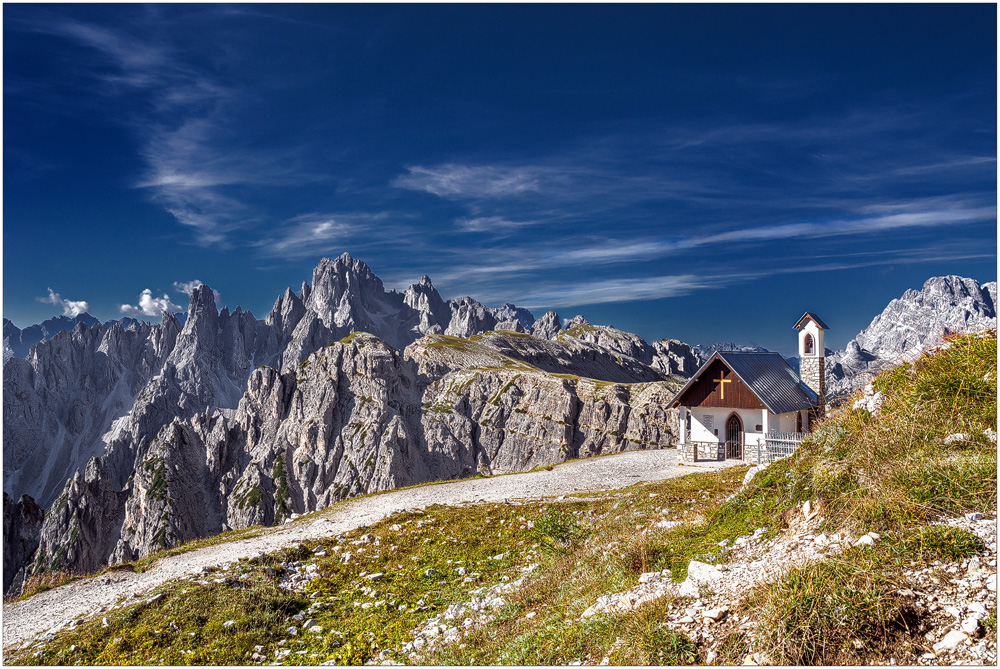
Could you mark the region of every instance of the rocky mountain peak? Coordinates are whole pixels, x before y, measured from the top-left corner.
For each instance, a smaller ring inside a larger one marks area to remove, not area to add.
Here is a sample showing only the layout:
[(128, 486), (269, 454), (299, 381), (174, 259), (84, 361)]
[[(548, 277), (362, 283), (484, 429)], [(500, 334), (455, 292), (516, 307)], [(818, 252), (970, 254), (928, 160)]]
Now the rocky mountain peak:
[(4, 361), (12, 357), (26, 357), (32, 345), (50, 339), (60, 332), (71, 331), (81, 323), (90, 326), (98, 325), (100, 321), (88, 313), (82, 313), (75, 317), (59, 316), (46, 320), (39, 324), (28, 326), (22, 330), (16, 326), (9, 319), (3, 318)]
[(274, 328), (281, 334), (280, 338), (285, 339), (290, 335), (306, 310), (300, 298), (289, 287), (276, 301), (265, 321), (267, 325)]
[(441, 333), (448, 325), (451, 318), (451, 310), (446, 301), (441, 297), (428, 276), (424, 275), (418, 283), (410, 285), (403, 295), (404, 304), (418, 314), (418, 322), (413, 329), (420, 335)]
[(536, 320), (531, 329), (531, 335), (545, 339), (554, 339), (561, 330), (561, 322), (558, 314), (554, 311), (548, 311), (540, 318)]
[(347, 252), (334, 260), (323, 258), (314, 270), (311, 290), (304, 302), (307, 309), (316, 313), (325, 326), (342, 328), (347, 327), (356, 327), (367, 320), (364, 312), (375, 313), (382, 312), (379, 303), (385, 294), (383, 283), (371, 270), (365, 262), (353, 259)]
[[(517, 307), (510, 303), (506, 303), (494, 312), (498, 322), (505, 322), (518, 321), (522, 327), (524, 332), (529, 332), (533, 326), (535, 321), (533, 314), (526, 309)], [(510, 329), (516, 329), (512, 327)]]
[(868, 376), (901, 361), (915, 358), (923, 351), (940, 343), (946, 334), (996, 328), (996, 281), (980, 285), (977, 280), (954, 275), (928, 278), (920, 290), (908, 289), (898, 298), (892, 300), (882, 312), (842, 350), (834, 353), (827, 358), (827, 386), (831, 394), (836, 395), (847, 393), (862, 385)]
[(177, 345), (171, 357), (179, 356), (192, 357), (196, 355), (198, 351), (213, 350), (216, 341), (219, 324), (219, 314), (216, 309), (214, 294), (210, 287), (204, 284), (194, 289), (191, 295), (187, 319), (178, 337)]

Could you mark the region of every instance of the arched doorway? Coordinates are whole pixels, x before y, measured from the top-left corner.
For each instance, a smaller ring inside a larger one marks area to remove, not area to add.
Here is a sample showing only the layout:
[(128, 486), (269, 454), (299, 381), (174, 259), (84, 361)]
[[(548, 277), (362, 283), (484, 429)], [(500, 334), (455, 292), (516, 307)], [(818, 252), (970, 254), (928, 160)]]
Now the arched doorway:
[(725, 432), (726, 438), (726, 458), (743, 460), (744, 434), (742, 420), (735, 412), (727, 419)]

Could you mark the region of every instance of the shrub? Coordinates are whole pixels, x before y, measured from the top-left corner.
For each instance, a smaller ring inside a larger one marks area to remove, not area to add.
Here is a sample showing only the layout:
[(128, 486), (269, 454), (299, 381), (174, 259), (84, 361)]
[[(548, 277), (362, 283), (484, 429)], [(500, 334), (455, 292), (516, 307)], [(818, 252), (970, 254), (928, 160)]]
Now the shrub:
[(935, 559), (950, 561), (956, 561), (979, 553), (984, 547), (979, 538), (964, 529), (940, 525), (933, 525), (921, 528), (905, 537), (902, 542), (903, 547), (912, 558), (924, 561)]
[(545, 546), (552, 548), (563, 547), (570, 544), (582, 535), (582, 529), (577, 519), (570, 513), (556, 507), (551, 507), (545, 515), (535, 522), (535, 533)]

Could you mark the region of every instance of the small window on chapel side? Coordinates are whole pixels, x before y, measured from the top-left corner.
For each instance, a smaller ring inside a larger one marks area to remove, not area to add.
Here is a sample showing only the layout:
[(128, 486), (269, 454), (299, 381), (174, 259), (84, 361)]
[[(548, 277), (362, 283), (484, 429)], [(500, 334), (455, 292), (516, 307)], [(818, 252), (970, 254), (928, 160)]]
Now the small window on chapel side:
[(814, 354), (814, 342), (813, 338), (811, 334), (806, 334), (804, 342), (804, 354)]

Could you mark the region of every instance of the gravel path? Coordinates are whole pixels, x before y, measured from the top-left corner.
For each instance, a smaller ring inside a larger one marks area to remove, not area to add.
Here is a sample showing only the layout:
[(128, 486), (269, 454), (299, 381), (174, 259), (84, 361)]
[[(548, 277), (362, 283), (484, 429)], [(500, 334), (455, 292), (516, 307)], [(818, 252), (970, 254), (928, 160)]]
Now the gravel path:
[(22, 645), (41, 633), (59, 628), (75, 619), (115, 603), (124, 597), (133, 597), (173, 579), (199, 572), (203, 569), (274, 551), (301, 541), (339, 534), (364, 525), (370, 525), (392, 514), (409, 509), (437, 504), (452, 505), (471, 502), (495, 502), (511, 499), (535, 498), (622, 488), (641, 481), (654, 481), (681, 476), (701, 470), (714, 469), (738, 463), (704, 462), (695, 465), (678, 463), (676, 450), (648, 450), (573, 461), (561, 464), (548, 471), (455, 481), (366, 497), (313, 517), (310, 521), (286, 524), (257, 537), (229, 542), (162, 559), (144, 573), (120, 571), (77, 581), (36, 595), (25, 601), (3, 605), (3, 651)]

